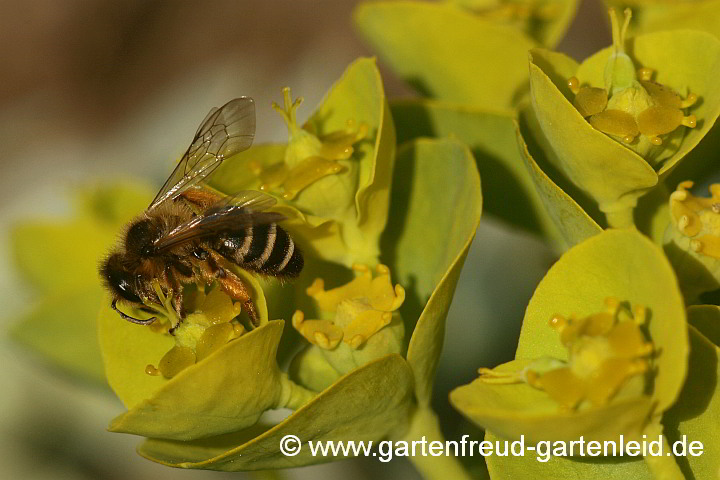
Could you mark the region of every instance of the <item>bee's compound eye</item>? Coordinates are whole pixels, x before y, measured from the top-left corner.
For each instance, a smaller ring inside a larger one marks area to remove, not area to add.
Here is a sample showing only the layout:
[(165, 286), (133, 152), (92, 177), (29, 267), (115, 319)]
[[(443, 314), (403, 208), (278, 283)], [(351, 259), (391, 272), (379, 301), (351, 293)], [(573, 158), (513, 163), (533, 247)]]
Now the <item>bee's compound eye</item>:
[(116, 294), (126, 300), (131, 302), (142, 303), (142, 300), (136, 290), (136, 283), (132, 277), (127, 272), (119, 270), (111, 270), (107, 272), (107, 279), (109, 284)]
[(126, 299), (133, 302), (142, 302), (141, 298), (137, 295), (132, 287), (128, 282), (123, 279), (117, 285), (119, 291), (122, 292), (122, 296)]

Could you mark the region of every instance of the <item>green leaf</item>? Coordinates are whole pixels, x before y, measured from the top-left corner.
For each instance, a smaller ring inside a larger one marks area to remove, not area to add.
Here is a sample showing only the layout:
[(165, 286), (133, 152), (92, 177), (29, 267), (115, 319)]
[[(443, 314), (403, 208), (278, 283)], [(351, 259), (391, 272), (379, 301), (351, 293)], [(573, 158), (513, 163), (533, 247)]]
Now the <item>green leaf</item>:
[[(497, 216), (514, 226), (552, 238), (558, 238), (559, 233), (548, 213), (518, 150), (512, 113), (499, 113), (452, 103), (421, 99), (400, 101), (391, 104), (391, 109), (397, 125), (399, 143), (425, 136), (440, 138), (450, 136), (455, 136), (470, 147), (483, 176), (483, 186), (485, 201), (483, 207), (486, 212)], [(512, 196), (512, 201), (508, 201), (508, 195)]]
[(607, 230), (572, 248), (551, 268), (538, 286), (527, 308), (516, 354), (516, 359), (531, 359), (549, 356), (561, 359), (567, 359), (567, 350), (561, 343), (555, 330), (547, 324), (554, 315), (576, 315), (580, 318), (604, 310), (604, 299), (611, 297), (637, 305), (643, 305), (648, 309), (650, 317), (648, 329), (658, 355), (654, 362), (657, 372), (654, 382), (653, 399), (657, 402), (656, 413), (662, 412), (675, 402), (687, 370), (688, 343), (684, 302), (674, 273), (661, 248), (634, 230)]
[[(357, 146), (351, 170), (357, 170), (355, 204), (358, 227), (369, 240), (376, 240), (384, 229), (388, 214), (389, 196), (389, 187), (392, 181), (395, 152), (395, 130), (386, 100), (382, 80), (374, 59), (361, 58), (351, 64), (341, 78), (332, 88), (308, 121), (320, 135), (345, 128), (349, 119), (367, 124), (374, 142), (360, 142)], [(302, 206), (302, 192), (299, 197), (299, 201)]]
[(334, 368), (328, 362), (320, 348), (314, 345), (310, 345), (294, 356), (289, 371), (290, 378), (300, 384), (314, 391), (321, 391), (341, 377), (341, 374)]
[(638, 230), (645, 234), (657, 244), (662, 245), (665, 241), (666, 230), (671, 221), (671, 217), (669, 203), (670, 192), (666, 186), (667, 182), (658, 185), (645, 195), (639, 199), (637, 207), (634, 212), (635, 223)]
[(99, 282), (94, 285), (72, 287), (66, 290), (58, 290), (42, 299), (34, 308), (11, 327), (10, 334), (13, 339), (32, 349), (54, 364), (75, 375), (94, 382), (105, 383), (105, 377), (102, 360), (97, 338), (96, 327), (97, 308), (103, 295)]
[(406, 322), (418, 319), (409, 345), (408, 360), (415, 376), (417, 398), (422, 403), (428, 403), (434, 375), (443, 342), (446, 317), (461, 268), (480, 219), (482, 204), (480, 180), (474, 160), (469, 150), (457, 141), (422, 139), (403, 145), (398, 152), (389, 225), (382, 242), (385, 262), (389, 265), (394, 276), (406, 290), (406, 299), (400, 311)]
[[(690, 325), (691, 354), (689, 360), (688, 378), (676, 403), (663, 417), (664, 430), (669, 442), (680, 441), (686, 436), (686, 444), (695, 441), (703, 442), (703, 454), (699, 456), (689, 456), (676, 458), (687, 478), (712, 478), (720, 470), (720, 387), (718, 381), (720, 374), (720, 348)], [(707, 324), (711, 316), (715, 326), (715, 333), (720, 322), (720, 313), (717, 307), (702, 306), (689, 308), (688, 313), (690, 322)]]
[[(581, 460), (554, 456), (547, 461), (537, 461), (538, 458), (545, 460), (546, 456), (537, 450), (534, 454), (527, 452), (521, 457), (492, 455), (486, 458), (488, 469), (493, 480), (581, 479), (586, 480), (652, 480), (653, 478), (641, 457), (634, 459), (629, 457), (607, 458), (590, 458), (586, 457)], [(505, 440), (488, 431), (485, 438), (493, 443), (497, 441), (504, 442)]]
[[(110, 431), (129, 433), (150, 437), (181, 440), (186, 441), (236, 431), (254, 424), (263, 412), (278, 405), (282, 391), (280, 380), (281, 374), (276, 362), (276, 353), (284, 322), (272, 321), (230, 342), (194, 365), (188, 367), (169, 380), (159, 378), (151, 394), (131, 405), (129, 411), (114, 419), (109, 427)], [(120, 396), (117, 379), (108, 367), (108, 381)], [(104, 337), (106, 359), (113, 353), (107, 350), (108, 337)], [(135, 372), (125, 371), (123, 375), (128, 376)], [(149, 385), (149, 382), (141, 382), (139, 386)], [(123, 323), (119, 318), (113, 323)], [(157, 360), (145, 358), (145, 362)], [(140, 375), (146, 375), (142, 369)]]
[(715, 305), (693, 305), (688, 308), (688, 323), (714, 344), (720, 347), (720, 307)]
[(498, 25), (446, 3), (393, 1), (364, 3), (356, 9), (354, 17), (356, 26), (375, 51), (403, 78), (426, 95), (446, 100), (492, 109), (507, 108), (513, 105), (528, 79), (525, 61), (527, 50), (535, 46), (535, 42), (513, 27)]
[(664, 181), (670, 191), (674, 191), (679, 183), (686, 180), (697, 180), (701, 181), (706, 178), (711, 178), (717, 170), (715, 154), (720, 150), (720, 124), (716, 123), (701, 141), (682, 161), (677, 164), (675, 168), (664, 177)]
[[(25, 277), (43, 292), (51, 292), (60, 290), (70, 285), (86, 285), (92, 282), (99, 283), (97, 264), (102, 255), (107, 251), (114, 240), (117, 232), (113, 227), (100, 225), (93, 219), (82, 218), (73, 221), (53, 224), (46, 222), (28, 221), (14, 227), (11, 232), (11, 240), (18, 268)], [(48, 239), (52, 239), (53, 248), (47, 248)], [(60, 275), (52, 272), (62, 272)]]
[(75, 205), (81, 216), (88, 215), (99, 222), (114, 225), (123, 225), (131, 219), (146, 209), (149, 204), (154, 193), (155, 189), (143, 181), (136, 180), (129, 182), (115, 182), (111, 184), (101, 184), (80, 189), (76, 192)]
[(579, 3), (575, 0), (558, 0), (550, 2), (545, 2), (541, 0), (533, 0), (521, 3), (509, 1), (481, 0), (449, 0), (453, 3), (482, 18), (500, 24), (510, 25), (522, 31), (544, 45), (555, 46), (562, 38), (575, 15)]
[[(146, 440), (139, 448), (139, 454), (153, 461), (176, 467), (209, 469), (226, 471), (257, 470), (295, 467), (332, 461), (340, 457), (316, 455), (312, 457), (307, 441), (322, 442), (344, 440), (366, 441), (382, 439), (395, 429), (407, 422), (411, 407), (413, 386), (412, 373), (404, 359), (398, 355), (389, 355), (365, 365), (344, 376), (278, 425), (247, 441), (247, 435), (242, 433), (190, 442), (177, 442), (154, 439)], [(303, 442), (301, 452), (295, 456), (285, 456), (279, 452), (280, 439), (291, 434), (296, 436)]]
[(517, 142), (527, 170), (537, 190), (537, 194), (544, 206), (548, 215), (554, 223), (556, 230), (561, 236), (562, 241), (565, 247), (571, 247), (601, 232), (602, 228), (569, 195), (554, 183), (552, 179), (539, 167), (530, 153), (521, 133), (519, 125), (515, 124)]
[(549, 3), (541, 2), (537, 2), (540, 7), (546, 6), (554, 12), (547, 21), (538, 21), (533, 17), (529, 22), (532, 37), (536, 39), (542, 44), (549, 47), (554, 47), (562, 40), (575, 17), (580, 2), (576, 0), (562, 0)]
[(633, 26), (635, 30), (642, 33), (668, 30), (683, 29), (700, 30), (718, 37), (720, 30), (720, 0), (702, 0), (690, 2), (659, 2), (643, 4), (637, 16), (633, 15)]

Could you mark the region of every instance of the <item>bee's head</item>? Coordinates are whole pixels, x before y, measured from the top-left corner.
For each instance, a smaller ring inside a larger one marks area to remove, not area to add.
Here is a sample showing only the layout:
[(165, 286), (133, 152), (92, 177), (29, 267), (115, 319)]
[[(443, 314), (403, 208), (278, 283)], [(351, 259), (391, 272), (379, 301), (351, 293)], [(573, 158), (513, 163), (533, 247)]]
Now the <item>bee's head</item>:
[(157, 225), (148, 218), (144, 218), (137, 221), (133, 222), (127, 231), (125, 239), (125, 247), (127, 252), (132, 252), (142, 257), (151, 257), (154, 253), (154, 242), (158, 236), (158, 230)]
[(114, 298), (119, 299), (123, 299), (131, 302), (142, 303), (137, 277), (129, 268), (123, 254), (119, 253), (114, 253), (107, 258), (100, 266), (100, 274), (106, 286), (112, 293)]

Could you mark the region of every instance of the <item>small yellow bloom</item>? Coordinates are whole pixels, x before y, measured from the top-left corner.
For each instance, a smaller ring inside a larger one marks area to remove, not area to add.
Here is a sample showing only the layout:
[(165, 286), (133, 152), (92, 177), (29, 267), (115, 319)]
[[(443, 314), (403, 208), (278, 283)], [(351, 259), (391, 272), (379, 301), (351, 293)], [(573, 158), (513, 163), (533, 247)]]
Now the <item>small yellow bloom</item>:
[(559, 333), (561, 343), (568, 349), (568, 362), (552, 358), (540, 358), (530, 363), (521, 371), (496, 371), (489, 369), (479, 369), (481, 382), (497, 384), (526, 383), (545, 392), (565, 409), (577, 409), (585, 400), (595, 406), (605, 405), (633, 378), (643, 374), (650, 369), (650, 358), (654, 350), (652, 342), (647, 341), (640, 327), (645, 324), (647, 313), (645, 307), (637, 305), (632, 311), (627, 303), (622, 303), (613, 298), (607, 298), (607, 310), (583, 318), (555, 316), (550, 320), (550, 325)]
[(621, 30), (615, 11), (611, 8), (610, 13), (612, 27), (614, 52), (607, 62), (605, 72), (605, 88), (580, 85), (577, 77), (571, 77), (568, 81), (568, 86), (575, 95), (573, 104), (583, 117), (595, 128), (626, 144), (630, 148), (644, 157), (648, 158), (652, 148), (664, 144), (661, 136), (671, 134), (681, 125), (693, 128), (698, 124), (695, 115), (685, 115), (683, 110), (695, 104), (698, 99), (697, 95), (691, 93), (685, 99), (668, 87), (651, 80), (654, 72), (651, 68), (641, 68), (637, 71), (633, 61), (625, 52), (624, 48), (626, 32), (631, 18), (631, 10), (625, 9), (625, 20)]
[(566, 318), (556, 314), (550, 321), (550, 325), (559, 333), (561, 342), (568, 350), (569, 357), (566, 366), (542, 372), (531, 369), (526, 376), (530, 385), (545, 391), (565, 409), (575, 409), (585, 400), (596, 406), (604, 405), (617, 394), (630, 378), (643, 374), (650, 369), (649, 357), (653, 354), (653, 343), (647, 341), (640, 327), (645, 324), (647, 313), (645, 307), (637, 305), (632, 311), (628, 305), (612, 298), (606, 299), (607, 311), (594, 314), (579, 319), (574, 317)]
[[(172, 378), (184, 369), (205, 358), (228, 342), (246, 333), (243, 325), (233, 320), (241, 313), (241, 305), (232, 301), (220, 288), (214, 288), (206, 295), (202, 288), (188, 295), (188, 302), (193, 311), (172, 331), (176, 345), (163, 356), (157, 367), (149, 364), (144, 371), (151, 376), (161, 374), (167, 378)], [(171, 321), (162, 321), (164, 317), (160, 316), (157, 321), (150, 325), (152, 329), (161, 333), (167, 333)]]
[(352, 268), (361, 275), (345, 285), (325, 291), (323, 279), (316, 279), (307, 290), (307, 294), (315, 299), (321, 311), (334, 314), (334, 320), (306, 320), (302, 311), (296, 311), (292, 319), (293, 327), (311, 343), (326, 350), (336, 349), (341, 340), (353, 349), (359, 349), (367, 340), (392, 322), (393, 314), (404, 302), (405, 292), (401, 285), (392, 286), (389, 269), (384, 264), (376, 267), (377, 274), (374, 278), (370, 269), (364, 265), (356, 265)]
[(249, 164), (251, 169), (261, 182), (260, 190), (276, 193), (287, 200), (291, 200), (302, 190), (324, 177), (342, 172), (347, 168), (338, 161), (349, 159), (354, 152), (353, 145), (367, 137), (369, 127), (363, 123), (358, 125), (350, 118), (347, 122), (347, 129), (331, 132), (320, 136), (313, 132), (310, 125), (306, 125), (301, 128), (297, 124), (296, 112), (303, 100), (301, 96), (292, 101), (290, 87), (283, 88), (284, 102), (283, 108), (273, 102), (273, 108), (283, 116), (289, 131), (289, 143), (283, 161), (269, 167), (264, 167), (257, 162)]
[(670, 197), (670, 210), (673, 224), (676, 230), (686, 238), (690, 249), (694, 252), (720, 261), (720, 184), (714, 184), (710, 186), (711, 197), (707, 198), (693, 196), (688, 190), (694, 185), (690, 180), (680, 183)]

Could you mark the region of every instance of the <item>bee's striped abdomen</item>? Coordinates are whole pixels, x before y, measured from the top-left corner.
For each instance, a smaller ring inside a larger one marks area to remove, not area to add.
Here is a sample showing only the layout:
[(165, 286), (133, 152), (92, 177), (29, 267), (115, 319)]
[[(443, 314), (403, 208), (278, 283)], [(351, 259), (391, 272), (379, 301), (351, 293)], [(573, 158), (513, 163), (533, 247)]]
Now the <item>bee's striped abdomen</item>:
[(214, 249), (226, 258), (246, 269), (273, 276), (288, 277), (296, 277), (303, 268), (304, 261), (301, 253), (288, 233), (274, 222), (269, 224), (258, 225), (224, 236), (215, 241)]

